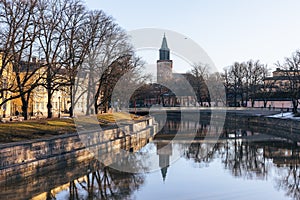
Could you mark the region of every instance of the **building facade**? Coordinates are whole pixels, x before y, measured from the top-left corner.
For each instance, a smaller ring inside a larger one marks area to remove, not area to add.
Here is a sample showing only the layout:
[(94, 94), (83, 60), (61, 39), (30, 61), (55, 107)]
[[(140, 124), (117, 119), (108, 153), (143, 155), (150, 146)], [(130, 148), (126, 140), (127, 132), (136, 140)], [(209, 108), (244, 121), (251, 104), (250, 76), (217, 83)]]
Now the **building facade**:
[[(0, 100), (1, 103), (7, 99), (11, 99), (2, 105), (0, 111), (0, 117), (22, 116), (22, 106), (23, 104), (20, 95), (20, 82), (18, 85), (18, 77), (20, 80), (23, 91), (28, 91), (29, 88), (33, 88), (30, 92), (23, 94), (27, 97), (29, 93), (29, 97), (27, 106), (27, 110), (29, 118), (36, 117), (47, 117), (47, 109), (48, 97), (46, 88), (44, 87), (45, 75), (45, 63), (34, 58), (30, 61), (23, 61), (19, 62), (17, 67), (13, 67), (12, 62), (1, 63), (5, 60), (2, 57), (3, 54), (0, 53), (0, 68), (3, 69), (1, 82), (2, 92)], [(51, 100), (53, 117), (59, 117), (62, 113), (67, 111), (70, 106), (69, 86), (61, 86), (53, 91)], [(57, 73), (61, 78), (56, 80), (62, 82), (63, 79), (65, 79), (65, 73)], [(31, 85), (35, 85), (34, 87)]]
[[(276, 68), (276, 70), (272, 72), (272, 76), (264, 78), (264, 87), (262, 87), (262, 90), (258, 96), (254, 100), (254, 107), (259, 107), (278, 108), (285, 108), (291, 110), (293, 107), (293, 98), (300, 96), (299, 92), (300, 92), (300, 70), (288, 70), (284, 69)], [(251, 107), (251, 102), (249, 102), (248, 107)]]

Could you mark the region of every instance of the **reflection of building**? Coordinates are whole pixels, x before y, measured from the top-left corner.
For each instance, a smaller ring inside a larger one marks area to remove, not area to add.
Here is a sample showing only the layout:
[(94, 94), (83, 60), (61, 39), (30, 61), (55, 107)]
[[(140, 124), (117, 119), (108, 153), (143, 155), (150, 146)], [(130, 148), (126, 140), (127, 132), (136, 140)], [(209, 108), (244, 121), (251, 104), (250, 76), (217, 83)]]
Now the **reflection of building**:
[(170, 157), (172, 154), (172, 143), (168, 142), (157, 142), (156, 145), (157, 151), (157, 155), (159, 155), (159, 166), (161, 169), (161, 170), (163, 181), (165, 181), (167, 173), (167, 170), (169, 166), (170, 162)]
[(292, 165), (300, 166), (300, 151), (299, 146), (295, 145), (295, 144), (283, 142), (281, 141), (276, 141), (278, 142), (273, 142), (272, 145), (269, 145), (264, 148), (264, 154), (265, 158), (269, 158), (273, 160), (273, 163), (277, 165), (278, 166), (284, 167), (285, 166), (294, 166)]

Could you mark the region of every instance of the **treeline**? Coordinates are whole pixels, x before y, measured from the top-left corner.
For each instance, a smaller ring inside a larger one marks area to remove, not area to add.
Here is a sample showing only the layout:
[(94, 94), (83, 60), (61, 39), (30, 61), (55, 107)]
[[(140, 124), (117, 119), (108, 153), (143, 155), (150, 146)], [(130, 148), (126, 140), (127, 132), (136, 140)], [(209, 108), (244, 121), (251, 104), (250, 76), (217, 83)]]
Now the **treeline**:
[[(142, 66), (142, 62), (135, 55), (132, 47), (124, 30), (116, 23), (112, 17), (107, 15), (102, 10), (89, 10), (81, 0), (35, 0), (25, 1), (3, 0), (0, 3), (0, 47), (1, 51), (0, 72), (0, 95), (1, 101), (0, 106), (13, 99), (20, 98), (22, 102), (22, 112), (25, 119), (27, 119), (29, 102), (34, 89), (41, 86), (47, 90), (47, 117), (52, 118), (52, 105), (51, 100), (54, 93), (59, 90), (65, 90), (70, 96), (71, 107), (69, 115), (73, 115), (72, 110), (80, 98), (87, 95), (86, 114), (98, 112), (100, 106), (107, 107), (113, 87), (121, 76), (130, 71), (139, 77), (138, 69)], [(82, 81), (78, 76), (79, 71), (82, 79), (89, 80), (86, 87), (82, 87)], [(76, 92), (81, 94), (75, 95)]]
[(255, 96), (260, 92), (268, 92), (261, 90), (265, 88), (265, 84), (264, 80), (268, 75), (268, 70), (266, 65), (259, 62), (259, 60), (254, 61), (250, 60), (246, 62), (236, 62), (232, 65), (228, 67), (224, 68), (224, 71), (222, 75), (224, 83), (227, 99), (231, 99), (231, 106), (247, 106), (250, 99), (251, 99), (251, 104), (253, 108), (255, 101)]
[[(195, 91), (198, 101), (201, 107), (206, 101), (210, 107), (212, 100), (217, 105), (219, 101), (228, 106), (249, 106), (254, 107), (256, 101), (263, 101), (263, 107), (267, 107), (269, 101), (274, 100), (290, 100), (293, 108), (292, 109), (295, 114), (297, 112), (300, 96), (300, 51), (296, 50), (290, 57), (286, 57), (282, 63), (278, 62), (274, 65), (277, 67), (276, 71), (277, 75), (272, 77), (270, 74), (270, 70), (267, 65), (262, 63), (258, 60), (251, 60), (243, 62), (234, 62), (231, 66), (225, 67), (221, 73), (208, 71), (212, 68), (204, 63), (197, 63), (193, 65), (192, 69), (189, 73), (196, 77)], [(224, 95), (222, 95), (224, 90), (225, 90)]]

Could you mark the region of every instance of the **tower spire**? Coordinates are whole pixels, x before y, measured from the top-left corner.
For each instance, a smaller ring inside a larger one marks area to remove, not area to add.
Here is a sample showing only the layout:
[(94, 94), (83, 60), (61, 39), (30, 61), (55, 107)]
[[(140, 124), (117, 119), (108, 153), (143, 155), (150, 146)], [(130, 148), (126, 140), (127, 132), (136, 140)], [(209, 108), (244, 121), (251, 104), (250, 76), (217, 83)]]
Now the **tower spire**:
[(160, 60), (170, 60), (170, 49), (168, 48), (167, 41), (165, 34), (164, 32), (164, 34), (161, 47), (159, 51), (160, 53), (159, 61)]

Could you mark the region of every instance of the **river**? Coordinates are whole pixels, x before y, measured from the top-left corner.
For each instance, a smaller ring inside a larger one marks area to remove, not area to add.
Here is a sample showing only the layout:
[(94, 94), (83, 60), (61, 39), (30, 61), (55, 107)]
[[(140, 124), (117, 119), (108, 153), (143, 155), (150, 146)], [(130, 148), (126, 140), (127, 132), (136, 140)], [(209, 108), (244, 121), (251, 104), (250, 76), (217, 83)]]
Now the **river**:
[[(65, 169), (47, 174), (42, 177), (37, 177), (21, 182), (11, 182), (0, 185), (1, 194), (9, 196), (13, 193), (20, 198), (30, 189), (31, 199), (55, 199), (59, 200), (76, 199), (178, 199), (282, 199), (300, 199), (300, 156), (300, 148), (295, 141), (276, 135), (262, 133), (240, 127), (213, 127), (207, 119), (196, 125), (193, 120), (184, 123), (176, 118), (169, 118), (162, 123), (158, 117), (158, 122), (165, 125), (160, 125), (160, 131), (155, 138), (137, 151), (127, 164), (133, 165), (139, 173), (123, 172), (114, 167), (104, 166), (98, 161), (83, 166)], [(140, 155), (148, 154), (152, 157), (146, 162), (140, 162)], [(65, 178), (66, 173), (74, 175), (72, 181)], [(181, 137), (173, 137), (180, 130)], [(47, 180), (47, 184), (40, 184), (42, 180)], [(221, 134), (216, 134), (216, 130), (221, 130)], [(191, 136), (193, 130), (196, 135)], [(7, 199), (2, 195), (1, 199)]]

